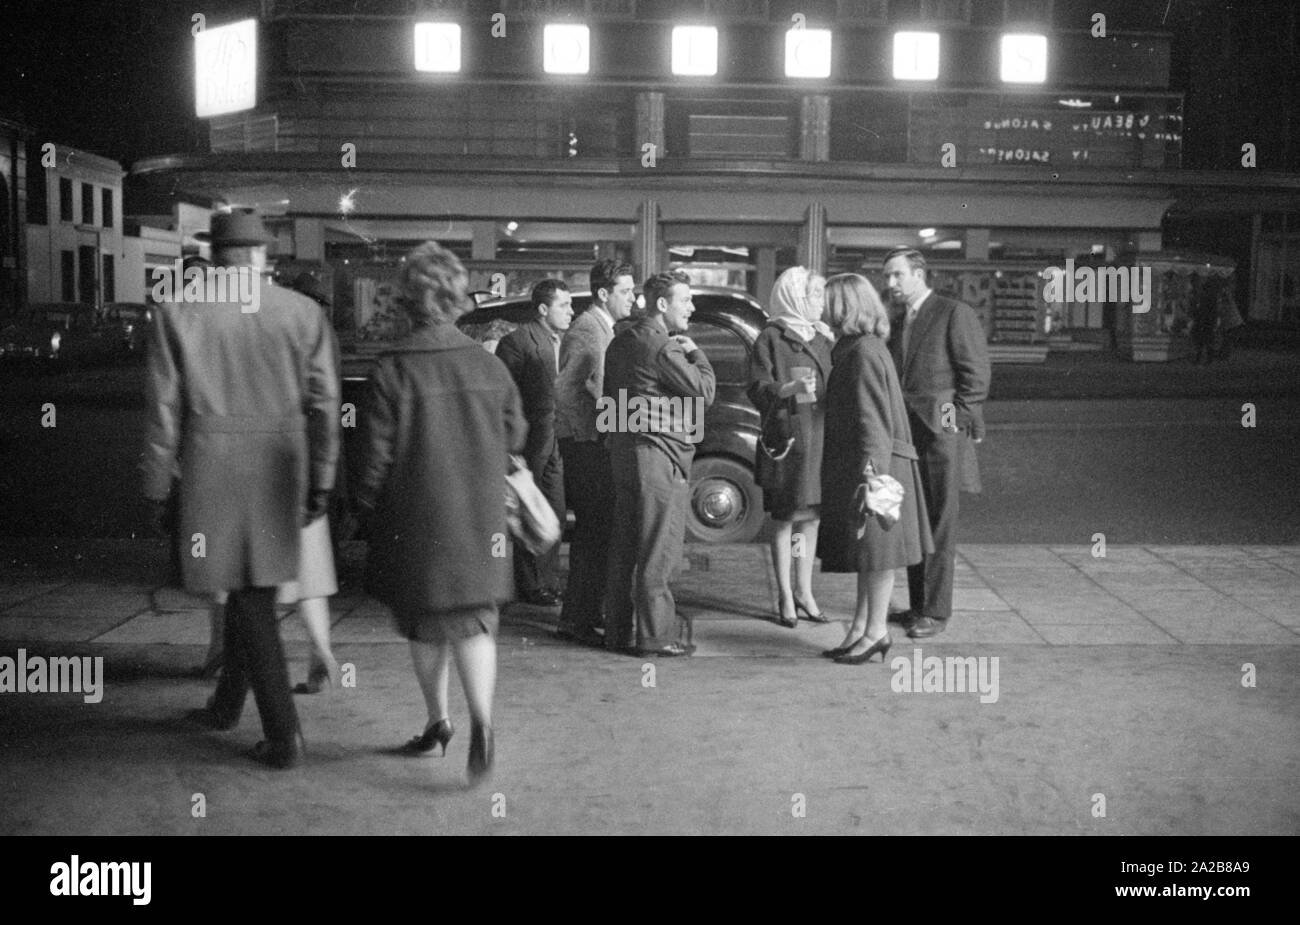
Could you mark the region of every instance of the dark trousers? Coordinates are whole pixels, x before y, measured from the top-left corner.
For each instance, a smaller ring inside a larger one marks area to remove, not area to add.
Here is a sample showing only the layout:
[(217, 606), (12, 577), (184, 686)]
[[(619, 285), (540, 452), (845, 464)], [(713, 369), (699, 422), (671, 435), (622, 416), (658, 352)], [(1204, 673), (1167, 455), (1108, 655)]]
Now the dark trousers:
[[(545, 553), (533, 555), (516, 543), (514, 549), (514, 573), (517, 592), (526, 599), (545, 591), (559, 591), (557, 570), (559, 549), (558, 543)], [(529, 468), (538, 487), (555, 512), (562, 526), (565, 519), (565, 506), (563, 464), (558, 448), (550, 455), (528, 460)]]
[(276, 587), (243, 589), (229, 593), (225, 614), (225, 648), (224, 665), (213, 702), (213, 710), (225, 719), (237, 719), (242, 711), (250, 685), (260, 715), (265, 738), (272, 743), (290, 743), (300, 728), (290, 689), (287, 669), (275, 614)]
[(566, 501), (573, 511), (575, 520), (570, 543), (569, 572), (559, 624), (562, 629), (580, 632), (604, 626), (604, 601), (607, 584), (608, 552), (614, 513), (614, 490), (609, 453), (605, 446), (595, 441), (580, 441), (566, 438), (559, 441), (562, 458)]
[(612, 648), (660, 648), (679, 640), (680, 626), (669, 582), (681, 561), (689, 496), (689, 481), (680, 475), (669, 458), (654, 447), (622, 435), (612, 435), (610, 453), (615, 495), (614, 522), (609, 551), (606, 646)]
[(955, 567), (956, 530), (959, 506), (961, 471), (961, 436), (954, 434), (935, 435), (914, 415), (909, 414), (914, 443), (918, 453), (920, 476), (934, 542), (934, 552), (924, 557), (921, 563), (908, 567), (909, 601), (912, 612), (939, 620), (951, 618)]

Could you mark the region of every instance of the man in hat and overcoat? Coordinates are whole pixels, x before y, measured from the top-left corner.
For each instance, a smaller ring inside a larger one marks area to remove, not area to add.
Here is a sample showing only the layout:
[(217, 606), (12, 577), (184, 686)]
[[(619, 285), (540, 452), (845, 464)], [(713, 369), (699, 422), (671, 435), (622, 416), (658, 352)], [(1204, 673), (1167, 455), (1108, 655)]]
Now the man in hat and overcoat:
[(275, 617), (276, 586), (298, 577), (300, 527), (325, 514), (334, 477), (338, 443), (338, 382), (326, 320), (319, 307), (306, 297), (271, 285), (262, 278), (269, 236), (255, 211), (214, 214), (210, 234), (215, 272), (235, 270), (256, 295), (249, 301), (245, 285), (226, 287), (226, 300), (187, 301), (184, 295), (157, 308), (148, 357), (146, 446), (143, 460), (144, 490), (155, 518), (162, 517), (176, 459), (180, 469), (178, 527), (184, 585), (193, 594), (229, 593), (225, 617), (226, 665), (211, 706), (189, 715), (206, 728), (229, 729), (237, 725), (250, 685), (260, 714), (265, 737), (251, 756), (279, 769), (298, 763), (302, 741)]

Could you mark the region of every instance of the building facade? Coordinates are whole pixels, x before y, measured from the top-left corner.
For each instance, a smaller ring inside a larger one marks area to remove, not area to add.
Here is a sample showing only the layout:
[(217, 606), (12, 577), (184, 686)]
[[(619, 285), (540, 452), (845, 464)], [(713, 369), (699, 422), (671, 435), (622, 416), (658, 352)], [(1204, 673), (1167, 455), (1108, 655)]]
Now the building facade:
[[(798, 262), (826, 272), (876, 270), (886, 249), (904, 242), (926, 250), (937, 280), (978, 309), (998, 358), (1042, 358), (1049, 341), (1103, 344), (1115, 329), (1116, 305), (1093, 303), (1054, 310), (1043, 299), (1044, 269), (1070, 258), (1123, 264), (1162, 250), (1165, 219), (1171, 211), (1213, 222), (1216, 208), (1248, 220), (1254, 208), (1293, 209), (1300, 197), (1297, 178), (1265, 169), (1190, 171), (1182, 168), (1184, 94), (1170, 89), (1171, 36), (1155, 13), (1099, 25), (1089, 3), (1042, 0), (544, 0), (341, 3), (263, 3), (257, 23), (257, 103), (251, 110), (210, 117), (210, 153), (148, 159), (132, 169), (143, 182), (237, 205), (256, 205), (272, 218), (280, 259), (325, 267), (333, 281), (342, 327), (362, 328), (406, 248), (432, 237), (461, 252), (481, 289), (521, 291), (540, 275), (560, 273), (580, 280), (594, 257), (622, 253), (643, 276), (667, 266), (683, 266), (701, 283), (741, 286), (764, 301), (781, 269)], [(687, 47), (680, 69), (713, 73), (674, 74), (674, 29), (711, 26), (714, 39)], [(586, 38), (555, 37), (554, 26), (582, 27)], [(935, 36), (900, 45), (899, 33)]]

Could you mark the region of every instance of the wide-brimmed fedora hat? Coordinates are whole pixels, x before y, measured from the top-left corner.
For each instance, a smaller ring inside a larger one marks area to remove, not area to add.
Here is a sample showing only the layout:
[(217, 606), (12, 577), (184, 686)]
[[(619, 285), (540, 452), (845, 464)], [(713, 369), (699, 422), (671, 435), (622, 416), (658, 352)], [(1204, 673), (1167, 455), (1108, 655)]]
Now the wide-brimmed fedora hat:
[(294, 278), (291, 284), (292, 289), (314, 300), (323, 306), (328, 307), (332, 305), (332, 299), (323, 286), (310, 272), (304, 271)]
[(274, 239), (267, 231), (260, 217), (253, 208), (241, 208), (227, 213), (219, 211), (211, 217), (210, 232), (200, 232), (193, 235), (197, 240), (210, 243), (214, 246), (253, 246), (269, 244)]

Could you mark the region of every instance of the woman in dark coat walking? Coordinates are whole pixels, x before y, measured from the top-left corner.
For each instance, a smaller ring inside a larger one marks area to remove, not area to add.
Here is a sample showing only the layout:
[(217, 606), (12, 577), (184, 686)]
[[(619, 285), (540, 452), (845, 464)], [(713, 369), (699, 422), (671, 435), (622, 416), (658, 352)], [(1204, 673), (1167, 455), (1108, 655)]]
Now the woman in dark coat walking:
[[(812, 622), (827, 622), (814, 599), (811, 586), (813, 560), (818, 541), (825, 387), (831, 368), (831, 332), (821, 320), (823, 279), (799, 266), (784, 271), (775, 284), (769, 309), (771, 319), (757, 338), (751, 361), (749, 396), (764, 418), (764, 433), (756, 451), (755, 479), (763, 490), (764, 508), (774, 519), (771, 549), (780, 600), (778, 622), (793, 629), (800, 614)], [(799, 549), (792, 549), (792, 540), (797, 532)], [(795, 565), (794, 588), (791, 581), (792, 561)]]
[[(894, 365), (886, 345), (889, 329), (888, 315), (872, 285), (859, 274), (841, 274), (830, 279), (826, 285), (827, 320), (838, 335), (826, 397), (826, 436), (822, 468), (823, 524), (818, 552), (824, 572), (857, 572), (857, 603), (853, 620), (842, 645), (825, 653), (843, 663), (861, 664), (880, 651), (883, 660), (891, 644), (886, 622), (896, 568), (918, 563), (933, 546), (907, 414)], [(902, 485), (904, 494), (898, 521), (886, 527), (870, 513), (863, 523), (856, 497), (869, 461), (878, 475), (890, 475)]]
[(410, 754), (430, 754), (440, 745), (444, 753), (453, 731), (447, 708), (450, 659), (455, 657), (472, 720), (469, 765), (470, 783), (480, 781), (492, 767), (491, 711), (495, 679), (498, 606), (513, 595), (505, 505), (505, 479), (509, 454), (521, 450), (527, 430), (517, 389), (503, 364), (455, 327), (454, 321), (470, 307), (467, 272), (454, 254), (429, 241), (407, 256), (402, 275), (414, 330), (407, 339), (382, 355), (372, 378), (366, 437), (367, 455), (355, 497), (365, 521), (369, 544), (365, 588), (393, 610), (400, 632), (409, 639), (416, 672), (428, 709), (428, 723), (403, 749)]

